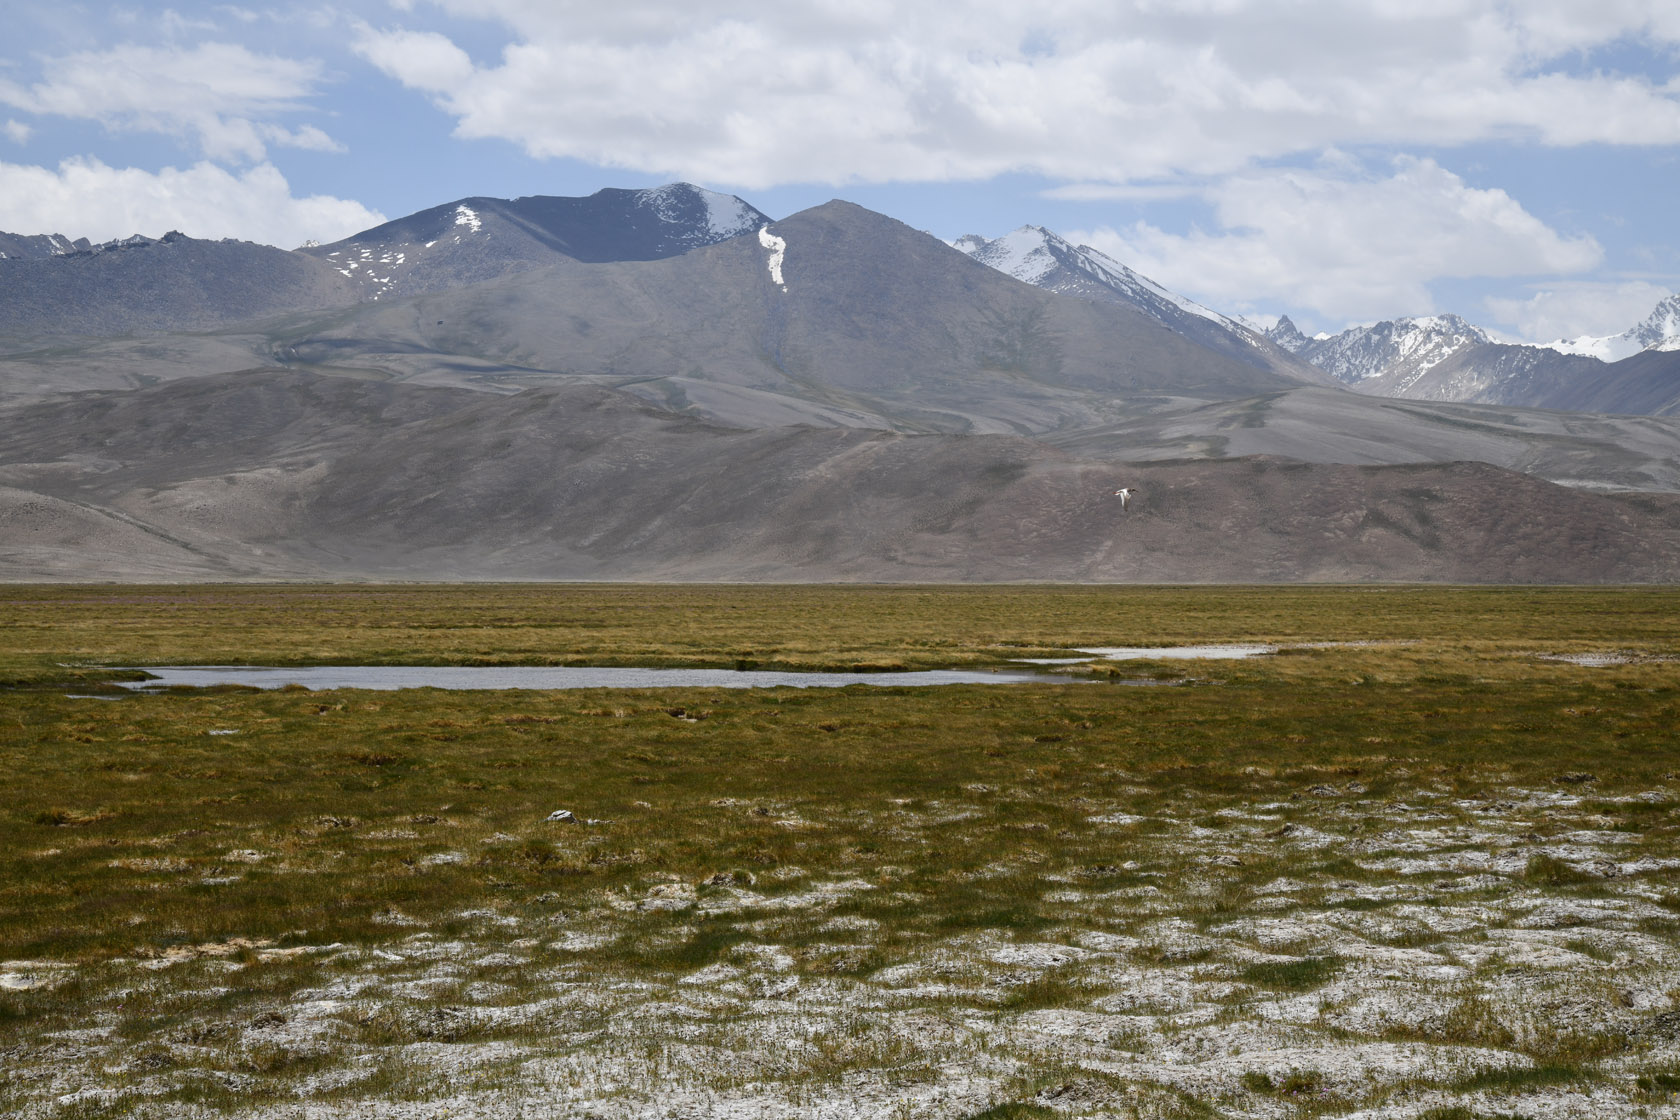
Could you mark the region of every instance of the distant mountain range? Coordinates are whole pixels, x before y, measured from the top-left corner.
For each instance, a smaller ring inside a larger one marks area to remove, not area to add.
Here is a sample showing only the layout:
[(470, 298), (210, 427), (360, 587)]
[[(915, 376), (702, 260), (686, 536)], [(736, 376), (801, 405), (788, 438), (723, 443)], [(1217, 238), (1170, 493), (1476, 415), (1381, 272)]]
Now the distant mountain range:
[[(102, 338), (136, 332), (203, 331), (295, 312), (350, 308), (362, 303), (453, 291), (555, 265), (662, 261), (772, 225), (771, 218), (738, 197), (678, 183), (647, 190), (604, 189), (586, 197), (467, 198), (424, 210), (327, 245), (310, 245), (291, 252), (235, 241), (201, 241), (175, 233), (96, 244), (62, 235), (0, 235), (0, 349), (65, 337)], [(1308, 383), (1339, 384), (1375, 396), (1655, 415), (1680, 413), (1680, 293), (1663, 301), (1646, 320), (1615, 336), (1563, 340), (1543, 346), (1508, 344), (1455, 315), (1397, 319), (1308, 338), (1285, 316), (1268, 330), (1197, 304), (1088, 246), (1077, 246), (1041, 227), (1028, 225), (1000, 238), (959, 237), (953, 248), (1005, 275), (1052, 293), (1125, 307), (1227, 360)]]
[[(1453, 316), (1400, 320), (1309, 340), (1284, 319), (1268, 331), (1193, 303), (1110, 258), (1037, 227), (951, 244), (841, 200), (775, 221), (739, 198), (676, 184), (573, 198), (462, 198), (327, 245), (290, 250), (171, 234), (96, 244), (59, 235), (0, 238), (0, 578), (605, 578), (1198, 580), (1395, 579), (1619, 581), (1680, 580), (1680, 423), (1665, 318), (1641, 326), (1656, 341), (1618, 362), (1506, 343)], [(1138, 492), (1124, 511), (1107, 499), (1123, 484)]]
[(1088, 246), (1076, 246), (1044, 228), (1029, 225), (994, 240), (968, 234), (952, 244), (976, 259), (1027, 283), (1082, 298), (1123, 302), (1211, 348), (1273, 368), (1282, 368), (1272, 349), (1283, 349), (1347, 387), (1376, 396), (1639, 414), (1680, 414), (1680, 293), (1665, 298), (1645, 320), (1619, 335), (1559, 341), (1543, 345), (1505, 343), (1456, 315), (1401, 318), (1309, 338), (1286, 315), (1265, 331), (1184, 298)]
[(1547, 344), (1549, 348), (1565, 353), (1594, 357), (1606, 362), (1616, 362), (1647, 350), (1666, 351), (1680, 350), (1680, 294), (1673, 294), (1661, 301), (1647, 319), (1620, 334), (1606, 337), (1580, 337), (1573, 340), (1560, 340)]
[(1545, 408), (1664, 415), (1680, 413), (1680, 293), (1664, 299), (1647, 319), (1619, 335), (1559, 341), (1543, 345), (1505, 343), (1456, 315), (1401, 318), (1308, 338), (1284, 315), (1267, 331), (1221, 314), (1174, 293), (1088, 246), (1076, 246), (1044, 228), (1029, 225), (994, 240), (968, 234), (952, 244), (976, 259), (1027, 283), (1082, 298), (1123, 302), (1210, 348), (1272, 368), (1282, 368), (1272, 348), (1286, 350), (1340, 383), (1366, 394), (1411, 399), (1521, 405)]
[(1363, 393), (1407, 399), (1466, 402), (1626, 414), (1669, 415), (1680, 413), (1680, 295), (1665, 299), (1647, 320), (1619, 336), (1546, 345), (1503, 343), (1454, 314), (1399, 319), (1308, 338), (1285, 316), (1266, 333), (1274, 342), (1328, 372), (1340, 382)]
[(1487, 333), (1452, 314), (1387, 321), (1367, 327), (1350, 328), (1336, 335), (1304, 336), (1286, 315), (1266, 334), (1277, 344), (1326, 371), (1339, 382), (1386, 396), (1403, 396), (1429, 370), (1469, 348), (1493, 343)]

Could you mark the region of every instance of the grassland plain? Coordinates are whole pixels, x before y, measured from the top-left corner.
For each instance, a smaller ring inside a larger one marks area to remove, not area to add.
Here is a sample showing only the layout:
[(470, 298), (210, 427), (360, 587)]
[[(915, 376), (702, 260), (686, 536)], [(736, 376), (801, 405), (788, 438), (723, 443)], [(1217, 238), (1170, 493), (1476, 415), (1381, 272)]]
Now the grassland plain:
[[(1680, 590), (1662, 589), (1242, 588), (302, 587), (4, 587), (0, 601), (0, 1112), (27, 1117), (396, 1116), (1368, 1117), (1372, 1120), (1680, 1115)], [(634, 664), (803, 668), (994, 666), (1077, 647), (1264, 640), (1285, 648), (1254, 662), (1112, 662), (1059, 683), (990, 687), (447, 693), (216, 690), (116, 696), (107, 666), (182, 663)]]

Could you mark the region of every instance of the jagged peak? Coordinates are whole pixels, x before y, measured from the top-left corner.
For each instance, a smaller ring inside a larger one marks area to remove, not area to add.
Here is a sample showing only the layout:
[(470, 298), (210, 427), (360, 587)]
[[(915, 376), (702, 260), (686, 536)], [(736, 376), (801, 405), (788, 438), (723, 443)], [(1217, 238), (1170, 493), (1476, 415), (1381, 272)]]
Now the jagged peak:
[(1263, 332), (1270, 340), (1292, 353), (1298, 353), (1311, 344), (1314, 340), (1305, 335), (1287, 315), (1279, 315), (1277, 322)]

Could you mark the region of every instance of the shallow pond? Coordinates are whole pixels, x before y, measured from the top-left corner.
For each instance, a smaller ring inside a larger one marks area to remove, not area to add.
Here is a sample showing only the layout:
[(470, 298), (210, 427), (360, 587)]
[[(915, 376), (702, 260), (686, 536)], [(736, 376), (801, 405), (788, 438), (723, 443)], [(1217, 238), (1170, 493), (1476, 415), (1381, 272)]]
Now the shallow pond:
[(268, 690), (296, 684), (312, 690), (341, 689), (391, 690), (428, 687), (452, 690), (691, 687), (716, 688), (822, 687), (1040, 683), (1068, 683), (1066, 678), (1030, 672), (941, 670), (867, 673), (741, 671), (717, 669), (569, 667), (328, 666), (289, 668), (196, 666), (145, 668), (152, 680), (119, 683), (124, 687), (142, 691), (176, 687), (251, 686)]
[(1170, 647), (1079, 647), (1081, 652), (1109, 660), (1150, 659), (1241, 659), (1277, 653), (1278, 646), (1262, 644), (1210, 644), (1205, 645)]

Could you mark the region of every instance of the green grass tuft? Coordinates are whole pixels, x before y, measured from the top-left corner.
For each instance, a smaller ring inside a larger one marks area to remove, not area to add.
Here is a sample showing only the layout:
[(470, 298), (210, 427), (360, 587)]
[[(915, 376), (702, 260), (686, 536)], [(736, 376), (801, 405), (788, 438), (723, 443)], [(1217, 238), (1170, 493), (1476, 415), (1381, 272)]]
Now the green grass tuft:
[(1263, 962), (1250, 965), (1243, 969), (1241, 977), (1245, 982), (1270, 989), (1285, 991), (1306, 991), (1323, 985), (1333, 978), (1343, 965), (1343, 959), (1333, 956), (1303, 958), (1299, 960), (1283, 962)]

